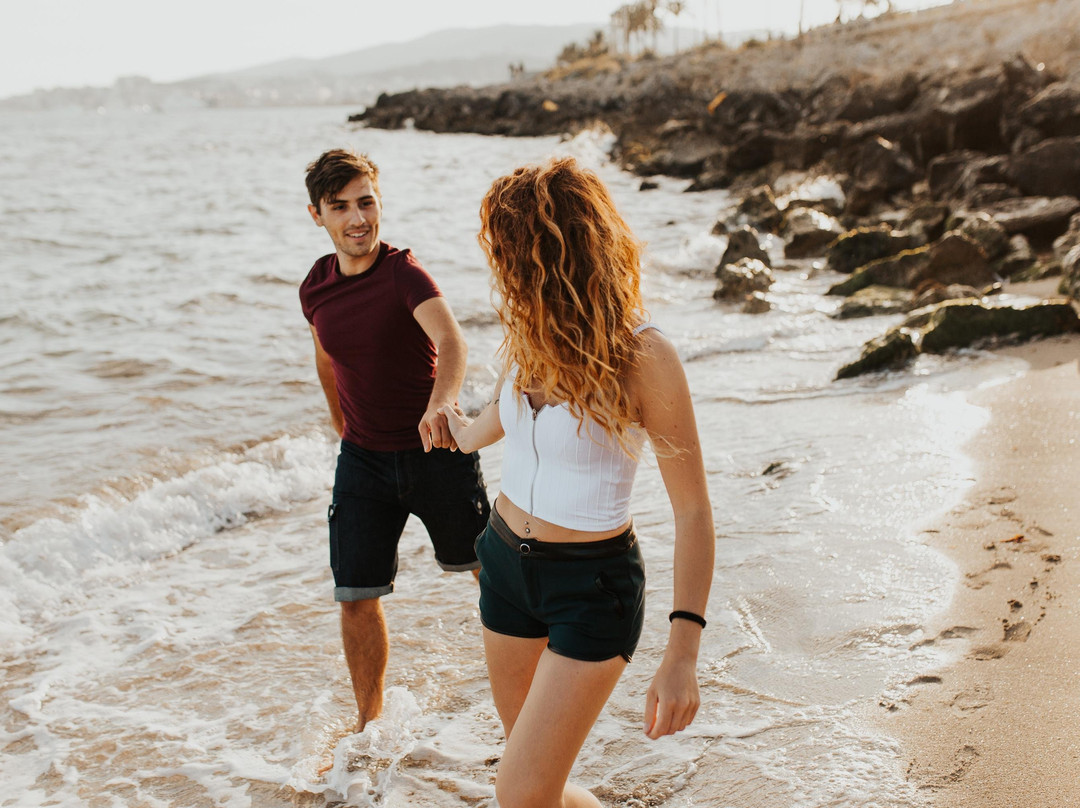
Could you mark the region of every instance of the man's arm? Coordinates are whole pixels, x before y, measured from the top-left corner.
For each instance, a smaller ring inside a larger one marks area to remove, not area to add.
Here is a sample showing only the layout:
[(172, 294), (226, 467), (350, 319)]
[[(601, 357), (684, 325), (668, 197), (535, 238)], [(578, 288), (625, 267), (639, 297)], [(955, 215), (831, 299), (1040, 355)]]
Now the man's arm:
[(340, 405), (331, 359), (322, 346), (315, 328), (310, 326), (315, 348), (315, 358), (317, 373), (325, 395), (330, 413), (331, 423), (339, 437), (343, 437), (345, 427), (343, 414)]
[(435, 381), (427, 408), (418, 427), (425, 451), (429, 451), (433, 448), (457, 448), (444, 415), (439, 412), (440, 407), (455, 405), (465, 375), (467, 359), (467, 347), (460, 329), (446, 300), (442, 297), (432, 297), (416, 306), (413, 312), (414, 317), (435, 346), (438, 353)]

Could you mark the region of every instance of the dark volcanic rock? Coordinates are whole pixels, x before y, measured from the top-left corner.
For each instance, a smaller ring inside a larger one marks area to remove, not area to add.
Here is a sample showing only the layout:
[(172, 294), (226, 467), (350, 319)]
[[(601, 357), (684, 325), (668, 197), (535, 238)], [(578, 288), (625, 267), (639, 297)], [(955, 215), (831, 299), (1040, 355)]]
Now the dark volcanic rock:
[(983, 297), (981, 291), (973, 287), (955, 284), (946, 286), (935, 283), (912, 300), (908, 310), (915, 310), (930, 306), (950, 300)]
[(1008, 234), (1022, 233), (1037, 242), (1051, 241), (1066, 230), (1071, 216), (1080, 209), (1080, 200), (1070, 196), (1052, 198), (1042, 197), (1025, 197), (1006, 200), (983, 207), (981, 211), (988, 214), (1004, 228)]
[(881, 200), (895, 192), (908, 189), (919, 177), (914, 161), (895, 143), (878, 136), (867, 141), (860, 147), (853, 174), (854, 186), (849, 193), (847, 211), (857, 215), (866, 212), (873, 203)]
[(1065, 257), (1062, 263), (1062, 280), (1059, 288), (1062, 294), (1066, 294), (1076, 300), (1080, 300), (1080, 245), (1072, 249)]
[(836, 375), (837, 380), (880, 369), (901, 367), (920, 352), (937, 353), (994, 339), (1024, 340), (1080, 331), (1080, 320), (1075, 309), (1067, 302), (1049, 301), (1028, 305), (998, 305), (980, 300), (952, 300), (913, 312), (904, 323), (865, 344), (859, 359), (841, 368)]
[[(951, 192), (952, 197), (967, 199), (988, 186), (1009, 186), (1011, 179), (1011, 162), (1009, 157), (1004, 155), (978, 157), (963, 167)], [(1020, 193), (1013, 192), (1014, 197)]]
[[(1054, 257), (1046, 260), (1038, 260), (1030, 267), (1011, 276), (1011, 280), (1018, 282), (1038, 281), (1047, 278), (1062, 276), (1062, 262)], [(1061, 294), (1067, 294), (1062, 291)]]
[(760, 261), (748, 258), (744, 258), (734, 264), (720, 266), (717, 271), (718, 284), (713, 294), (714, 299), (721, 301), (743, 300), (754, 292), (766, 292), (775, 280), (770, 269)]
[(971, 79), (945, 87), (935, 107), (936, 124), (946, 133), (946, 146), (948, 150), (971, 149), (995, 151), (1004, 147), (998, 123), (1003, 112), (1006, 84), (1001, 70), (991, 70)]
[(985, 253), (977, 243), (961, 233), (954, 231), (947, 234), (934, 244), (904, 251), (892, 256), (872, 261), (859, 269), (848, 279), (829, 288), (828, 295), (850, 295), (870, 285), (912, 288), (929, 281), (945, 285), (960, 284), (978, 287), (993, 282), (995, 275), (987, 260)]
[(827, 246), (843, 233), (843, 229), (835, 218), (815, 209), (800, 207), (786, 210), (781, 227), (781, 233), (787, 241), (785, 245), (785, 257), (792, 259), (815, 257), (824, 255)]
[(916, 236), (893, 230), (889, 225), (884, 224), (874, 227), (864, 227), (849, 231), (840, 236), (828, 246), (826, 253), (828, 266), (832, 270), (848, 274), (872, 261), (893, 255), (920, 245)]
[(730, 187), (734, 180), (733, 176), (725, 169), (706, 169), (695, 177), (685, 190), (687, 192), (698, 192), (717, 189), (724, 189)]
[(777, 230), (783, 218), (783, 213), (778, 207), (772, 188), (767, 185), (757, 187), (743, 198), (736, 210), (736, 215), (744, 219), (753, 227), (773, 232)]
[(961, 150), (947, 153), (931, 159), (927, 169), (927, 182), (932, 195), (939, 199), (968, 199), (976, 194), (985, 193), (986, 187), (994, 187), (997, 198), (1021, 195), (1017, 190), (1010, 190), (1012, 179), (1010, 158), (1006, 155), (990, 155), (970, 150)]
[(1023, 193), (1018, 189), (1011, 185), (1003, 183), (988, 183), (975, 186), (965, 195), (965, 202), (968, 207), (979, 208), (1005, 200), (1021, 197)]
[(886, 314), (893, 314), (907, 311), (912, 301), (912, 290), (882, 286), (870, 286), (858, 291), (844, 300), (840, 307), (832, 316), (837, 319), (849, 319)]
[(836, 381), (875, 371), (901, 368), (915, 358), (919, 352), (917, 345), (918, 333), (906, 328), (897, 328), (891, 330), (881, 337), (871, 340), (865, 344), (859, 359), (840, 368), (836, 375)]
[(919, 83), (917, 77), (909, 72), (901, 76), (892, 76), (879, 83), (861, 82), (855, 85), (846, 101), (836, 114), (838, 118), (854, 122), (858, 122), (882, 116), (903, 112), (915, 101), (919, 94)]
[(929, 161), (926, 174), (929, 190), (936, 199), (948, 198), (953, 196), (962, 174), (969, 165), (988, 156), (983, 153), (970, 150), (962, 150), (950, 152), (936, 156)]
[(729, 171), (738, 173), (747, 172), (765, 166), (773, 160), (775, 145), (775, 137), (761, 126), (747, 126), (741, 131), (738, 139), (728, 152), (726, 159), (726, 166)]
[(996, 260), (994, 265), (996, 270), (1002, 277), (1011, 278), (1031, 270), (1036, 264), (1038, 259), (1027, 238), (1021, 234), (1016, 234), (1009, 239), (1007, 250)]
[(963, 235), (969, 238), (981, 247), (989, 260), (995, 260), (1003, 256), (1009, 248), (1009, 236), (1002, 225), (998, 223), (986, 213), (980, 213), (964, 220), (957, 230)]
[(849, 125), (843, 121), (826, 122), (819, 125), (810, 125), (801, 120), (792, 130), (774, 134), (773, 159), (788, 168), (801, 171), (808, 169), (839, 148), (843, 142)]
[(1017, 117), (1021, 125), (1037, 130), (1045, 137), (1080, 136), (1080, 85), (1066, 82), (1059, 82), (1046, 87), (1033, 97), (1019, 109)]
[(907, 211), (901, 222), (901, 230), (909, 232), (912, 238), (918, 240), (911, 246), (917, 246), (937, 239), (944, 233), (946, 223), (951, 213), (950, 205), (940, 202), (924, 201), (912, 205)]
[(988, 338), (1005, 338), (1022, 340), (1080, 331), (1080, 320), (1075, 309), (1067, 303), (1050, 301), (1024, 306), (1003, 306), (971, 301), (949, 301), (938, 306), (923, 329), (921, 351), (936, 353), (952, 348), (967, 346)]
[(1053, 242), (1053, 248), (1055, 255), (1063, 259), (1070, 252), (1072, 248), (1080, 243), (1080, 213), (1072, 215), (1067, 230)]
[(1055, 197), (1080, 194), (1080, 137), (1065, 137), (1046, 140), (1033, 147), (1025, 153), (1012, 158), (1011, 176), (1014, 184), (1027, 195)]
[(903, 251), (895, 255), (872, 261), (860, 268), (847, 280), (833, 286), (827, 291), (828, 295), (850, 295), (871, 285), (912, 288), (930, 262), (930, 246), (922, 247)]
[(923, 281), (930, 280), (944, 285), (957, 284), (972, 286), (981, 286), (991, 283), (996, 279), (987, 259), (986, 253), (975, 241), (958, 231), (954, 231), (947, 234), (929, 248), (929, 259), (925, 268), (914, 276), (908, 285), (913, 286)]
[(746, 296), (740, 310), (742, 313), (751, 314), (760, 314), (765, 313), (771, 310), (772, 306), (763, 292), (755, 291)]
[(747, 258), (759, 261), (767, 267), (771, 267), (771, 262), (767, 252), (761, 246), (757, 232), (749, 226), (744, 226), (730, 234), (728, 244), (722, 257), (716, 269), (716, 274), (719, 279), (722, 267), (735, 264), (743, 259)]
[(709, 167), (723, 164), (725, 157), (725, 148), (714, 137), (694, 130), (680, 130), (671, 137), (665, 137), (656, 148), (637, 162), (635, 172), (641, 175), (663, 174), (668, 176), (686, 178), (695, 177)]

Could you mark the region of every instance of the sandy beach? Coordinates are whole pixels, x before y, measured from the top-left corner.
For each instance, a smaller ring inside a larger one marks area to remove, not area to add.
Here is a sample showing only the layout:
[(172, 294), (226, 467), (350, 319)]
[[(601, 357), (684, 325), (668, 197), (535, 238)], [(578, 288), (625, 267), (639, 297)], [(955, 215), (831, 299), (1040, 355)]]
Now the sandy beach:
[(1076, 496), (1080, 470), (1080, 338), (1073, 335), (1006, 349), (1030, 364), (1030, 370), (1011, 382), (980, 392), (974, 402), (988, 408), (991, 418), (968, 447), (977, 465), (976, 482), (961, 504), (949, 512), (926, 536), (927, 542), (956, 561), (961, 578), (949, 609), (927, 627), (927, 643), (955, 644), (960, 658), (950, 666), (915, 678), (899, 701), (883, 703), (886, 727), (904, 739), (908, 778), (937, 806), (1056, 808), (1080, 804), (1080, 581), (1080, 501)]

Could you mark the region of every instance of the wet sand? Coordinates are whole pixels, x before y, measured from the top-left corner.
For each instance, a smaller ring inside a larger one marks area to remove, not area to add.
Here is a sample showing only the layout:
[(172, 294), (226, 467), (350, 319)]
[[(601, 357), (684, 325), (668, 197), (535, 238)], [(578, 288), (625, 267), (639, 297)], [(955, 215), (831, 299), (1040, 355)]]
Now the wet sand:
[(975, 395), (974, 402), (989, 408), (991, 419), (967, 447), (977, 465), (976, 482), (963, 502), (947, 514), (925, 539), (957, 562), (961, 579), (949, 608), (927, 627), (927, 643), (951, 645), (960, 657), (950, 666), (916, 678), (897, 701), (882, 703), (884, 725), (903, 740), (908, 777), (934, 806), (1054, 808), (1080, 805), (1080, 336), (1073, 335), (1006, 349), (1032, 366), (1023, 376)]

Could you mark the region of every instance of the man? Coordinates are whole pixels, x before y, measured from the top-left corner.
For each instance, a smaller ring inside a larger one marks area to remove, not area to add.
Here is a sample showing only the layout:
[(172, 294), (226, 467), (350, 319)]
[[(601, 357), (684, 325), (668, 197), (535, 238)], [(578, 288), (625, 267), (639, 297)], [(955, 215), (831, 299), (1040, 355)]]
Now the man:
[(389, 641), (380, 598), (394, 590), (398, 541), (410, 512), (420, 517), (428, 531), (439, 565), (450, 572), (479, 569), (472, 543), (486, 524), (490, 510), (476, 454), (458, 453), (440, 407), (454, 404), (465, 374), (467, 349), (456, 320), (434, 281), (408, 250), (397, 250), (379, 239), (382, 208), (377, 166), (364, 155), (331, 149), (308, 166), (306, 179), (312, 219), (329, 234), (336, 251), (317, 260), (301, 285), (300, 300), (314, 340), (316, 365), (334, 428), (342, 438), (329, 514), (330, 556), (335, 582), (335, 600), (340, 602), (343, 643), (358, 709), (357, 732), (381, 713)]

